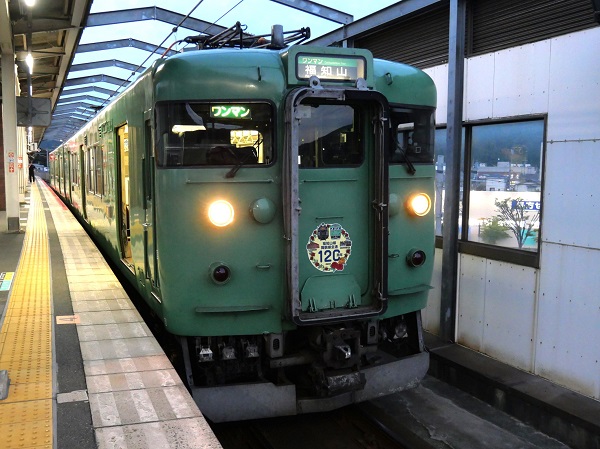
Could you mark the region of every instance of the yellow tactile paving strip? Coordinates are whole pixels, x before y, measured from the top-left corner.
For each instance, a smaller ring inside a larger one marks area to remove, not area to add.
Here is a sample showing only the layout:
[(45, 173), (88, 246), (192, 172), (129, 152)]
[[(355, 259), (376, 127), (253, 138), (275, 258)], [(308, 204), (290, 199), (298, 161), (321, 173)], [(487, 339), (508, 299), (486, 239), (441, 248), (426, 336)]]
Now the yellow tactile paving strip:
[(35, 182), (31, 187), (30, 206), (23, 248), (8, 301), (6, 314), (0, 333), (0, 369), (7, 369), (10, 382), (8, 397), (0, 402), (0, 445), (2, 449), (25, 448), (53, 448), (52, 373), (52, 310), (49, 253), (47, 227), (41, 197)]

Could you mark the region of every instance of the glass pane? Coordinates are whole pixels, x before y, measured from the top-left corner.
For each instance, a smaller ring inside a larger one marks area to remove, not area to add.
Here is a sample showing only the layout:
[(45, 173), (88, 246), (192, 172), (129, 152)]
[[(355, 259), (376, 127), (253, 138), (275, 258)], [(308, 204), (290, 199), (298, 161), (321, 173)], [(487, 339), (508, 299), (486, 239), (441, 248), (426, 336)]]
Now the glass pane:
[(526, 250), (537, 251), (541, 209), (542, 159), (544, 124), (542, 120), (474, 126), (472, 132), (472, 162), (470, 178), (469, 226), (468, 239), (473, 241)]
[[(442, 236), (443, 211), (445, 194), (447, 147), (447, 131), (445, 128), (435, 129), (434, 140), (434, 147), (435, 149), (434, 162), (436, 169), (436, 184), (435, 205), (436, 223), (435, 227), (437, 236)], [(457, 238), (461, 235), (462, 211), (462, 196), (464, 181), (464, 153), (465, 131), (462, 127), (461, 142), (460, 183), (459, 204), (459, 215), (458, 219), (459, 225), (459, 230)]]
[(177, 103), (161, 104), (157, 106), (157, 132), (158, 152), (157, 157), (159, 165), (170, 167), (187, 166), (208, 166), (269, 164), (273, 161), (272, 130), (272, 108), (269, 104), (246, 103), (186, 103)]
[(360, 165), (363, 160), (363, 148), (360, 143), (359, 128), (355, 122), (358, 118), (355, 109), (351, 105), (332, 104), (328, 105), (322, 104), (302, 104), (298, 108), (302, 118), (298, 127), (299, 137), (299, 150), (298, 163), (301, 168), (322, 168)]
[(434, 114), (430, 111), (399, 108), (393, 108), (391, 112), (392, 129), (397, 131), (394, 135), (395, 141), (392, 146), (392, 154), (390, 158), (390, 163), (405, 163), (407, 159), (411, 162), (421, 163), (431, 163), (433, 159), (433, 146)]

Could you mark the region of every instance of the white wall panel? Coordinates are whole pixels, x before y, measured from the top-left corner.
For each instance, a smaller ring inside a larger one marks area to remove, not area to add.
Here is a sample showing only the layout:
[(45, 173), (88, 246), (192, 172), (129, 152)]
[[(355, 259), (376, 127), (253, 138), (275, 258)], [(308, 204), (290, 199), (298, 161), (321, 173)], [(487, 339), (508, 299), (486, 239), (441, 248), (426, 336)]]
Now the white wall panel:
[(536, 281), (536, 270), (532, 268), (514, 265), (502, 262), (488, 260), (486, 273), (485, 318), (483, 329), (483, 352), (508, 364), (529, 371), (533, 370), (533, 346), (535, 321)]
[(457, 342), (474, 350), (482, 351), (483, 345), (483, 328), (485, 307), (486, 271), (486, 260), (482, 258), (468, 255), (460, 255), (460, 272), (457, 327)]
[[(546, 148), (545, 177), (542, 205), (542, 241), (565, 244), (589, 248), (600, 248), (600, 183), (599, 179), (600, 169), (600, 140), (596, 142), (564, 142), (548, 143)], [(546, 256), (542, 253), (545, 268), (554, 261), (547, 261)], [(590, 267), (581, 267), (585, 269)]]
[(554, 244), (543, 244), (542, 249), (543, 258), (540, 276), (540, 289), (535, 373), (584, 394), (600, 399), (600, 249), (586, 249)]
[(550, 91), (548, 115), (548, 130), (547, 139), (551, 141), (589, 139), (600, 139), (600, 58), (597, 53), (600, 46), (600, 26), (592, 29), (556, 38), (551, 40), (550, 85)]
[(433, 289), (429, 291), (427, 306), (422, 313), (422, 320), (424, 329), (435, 335), (440, 335), (440, 310), (441, 300), (442, 260), (442, 249), (435, 248), (435, 254), (434, 267), (431, 284)]
[(493, 117), (493, 102), (494, 80), (494, 54), (489, 54), (470, 58), (466, 61), (465, 78), (465, 85), (464, 90), (465, 94), (464, 113), (466, 120), (475, 120)]
[[(460, 259), (457, 329), (458, 342), (509, 364), (534, 373), (600, 400), (600, 64), (600, 26), (580, 32), (468, 59), (465, 71), (465, 120), (479, 120), (538, 114), (548, 114), (542, 213), (540, 270), (464, 255)], [(446, 123), (448, 66), (444, 65), (426, 70), (438, 86), (438, 123)], [(426, 329), (439, 334), (440, 293), (434, 289), (430, 294), (424, 321)], [(441, 284), (441, 250), (437, 257), (434, 277), (436, 286)]]
[(433, 80), (436, 86), (437, 93), (436, 123), (447, 123), (447, 108), (448, 86), (448, 63), (443, 65), (425, 69), (424, 70)]
[(495, 54), (494, 90), (487, 95), (493, 94), (493, 117), (506, 117), (520, 115), (545, 113), (548, 109), (548, 96), (550, 69), (550, 40), (500, 51)]

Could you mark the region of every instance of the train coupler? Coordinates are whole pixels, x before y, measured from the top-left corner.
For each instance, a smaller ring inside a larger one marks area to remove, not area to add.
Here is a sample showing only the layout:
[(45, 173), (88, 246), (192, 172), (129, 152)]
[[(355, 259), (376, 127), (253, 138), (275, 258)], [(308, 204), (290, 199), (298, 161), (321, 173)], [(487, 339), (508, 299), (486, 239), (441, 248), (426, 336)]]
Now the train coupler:
[(336, 369), (347, 368), (358, 365), (360, 358), (360, 331), (353, 329), (331, 329), (324, 331), (321, 339), (322, 349), (322, 356), (325, 366)]
[(318, 395), (322, 397), (332, 396), (351, 391), (362, 390), (367, 382), (364, 374), (358, 371), (352, 371), (348, 370), (344, 372), (329, 371), (317, 369), (313, 369), (312, 375)]

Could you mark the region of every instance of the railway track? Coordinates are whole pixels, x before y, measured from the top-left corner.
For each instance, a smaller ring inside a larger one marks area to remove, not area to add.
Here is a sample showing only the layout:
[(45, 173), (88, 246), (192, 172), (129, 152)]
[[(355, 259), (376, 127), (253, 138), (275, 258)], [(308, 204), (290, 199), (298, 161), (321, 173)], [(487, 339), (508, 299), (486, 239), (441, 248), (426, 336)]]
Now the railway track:
[(376, 417), (366, 415), (356, 406), (349, 406), (342, 409), (331, 412), (269, 419), (217, 424), (211, 426), (224, 449), (410, 449), (415, 446), (407, 446), (403, 438), (380, 423)]

